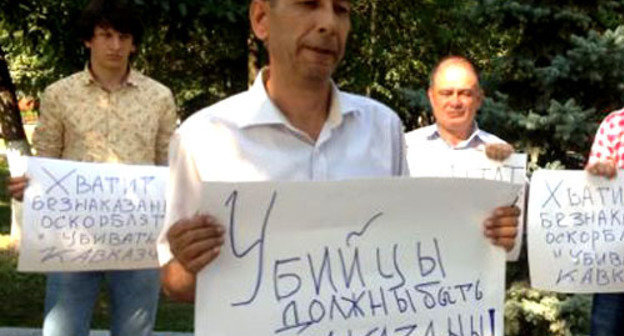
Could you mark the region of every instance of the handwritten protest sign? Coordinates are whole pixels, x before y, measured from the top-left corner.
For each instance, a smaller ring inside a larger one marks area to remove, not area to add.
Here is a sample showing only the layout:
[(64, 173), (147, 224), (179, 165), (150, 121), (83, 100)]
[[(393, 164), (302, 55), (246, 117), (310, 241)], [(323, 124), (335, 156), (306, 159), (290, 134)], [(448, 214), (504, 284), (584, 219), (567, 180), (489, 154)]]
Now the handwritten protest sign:
[(169, 170), (165, 167), (86, 163), (29, 157), (27, 163), (27, 175), (30, 179), (24, 198), (22, 242), (19, 259), (18, 271), (71, 271), (150, 268), (158, 266), (155, 243), (163, 222), (165, 207), (164, 192)]
[(515, 204), (521, 209), (519, 228), (516, 239), (517, 243), (514, 247), (507, 255), (507, 260), (511, 261), (515, 261), (519, 258), (522, 242), (524, 223), (526, 184), (526, 170), (527, 154), (513, 154), (505, 161), (498, 161), (488, 159), (484, 152), (472, 150), (459, 150), (448, 153), (434, 159), (424, 158), (418, 156), (419, 152), (415, 150), (408, 157), (411, 177), (451, 177), (476, 178), (508, 182), (521, 186), (521, 191)]
[(531, 285), (536, 288), (562, 292), (620, 292), (624, 290), (624, 178), (620, 177), (611, 181), (604, 178), (591, 176), (583, 171), (539, 170), (532, 175), (528, 215), (528, 244)]
[(493, 246), (483, 235), (482, 223), (494, 207), (511, 202), (518, 191), (516, 186), (501, 182), (471, 179), (421, 179), (400, 178), (334, 182), (234, 183), (206, 183), (204, 189), (203, 210), (216, 216), (227, 228), (225, 244), (219, 257), (199, 274), (196, 300), (195, 335), (227, 336), (236, 335), (371, 335), (502, 335), (505, 264), (504, 250)]

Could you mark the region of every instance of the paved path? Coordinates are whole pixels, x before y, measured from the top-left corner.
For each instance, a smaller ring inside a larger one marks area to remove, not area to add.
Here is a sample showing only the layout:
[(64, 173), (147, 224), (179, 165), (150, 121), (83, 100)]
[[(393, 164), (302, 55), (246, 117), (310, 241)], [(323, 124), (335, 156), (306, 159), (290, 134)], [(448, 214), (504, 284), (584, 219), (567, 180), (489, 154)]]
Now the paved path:
[[(0, 327), (0, 336), (41, 336), (41, 330), (34, 328), (22, 328), (4, 327)], [(154, 332), (153, 336), (193, 336), (193, 333), (171, 332), (167, 332), (157, 331), (159, 332)], [(108, 336), (110, 335), (108, 331), (100, 330), (93, 330), (90, 332), (90, 336)]]

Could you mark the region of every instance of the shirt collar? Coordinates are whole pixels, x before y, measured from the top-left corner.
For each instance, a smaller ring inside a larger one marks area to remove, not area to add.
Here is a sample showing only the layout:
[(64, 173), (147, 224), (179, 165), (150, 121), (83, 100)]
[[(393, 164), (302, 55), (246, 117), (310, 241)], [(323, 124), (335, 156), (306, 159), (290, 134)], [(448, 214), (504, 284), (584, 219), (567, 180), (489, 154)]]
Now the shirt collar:
[[(80, 73), (81, 79), (84, 85), (90, 85), (94, 84), (98, 85), (99, 84), (93, 75), (89, 68), (89, 63), (87, 63), (84, 68), (84, 70)], [(138, 87), (140, 81), (139, 75), (136, 71), (129, 67), (128, 73), (124, 81), (124, 86), (129, 86)]]
[(476, 147), (486, 142), (487, 134), (479, 128), (477, 123), (475, 121), (473, 124), (473, 131), (467, 139), (460, 142), (457, 145), (453, 146), (447, 143), (440, 135), (439, 128), (437, 124), (432, 125), (429, 129), (425, 137), (429, 140), (436, 140), (438, 139), (445, 142), (450, 148), (457, 149), (462, 149), (467, 148)]
[[(263, 68), (257, 76), (252, 86), (248, 91), (249, 105), (247, 111), (241, 111), (236, 115), (229, 115), (228, 118), (242, 128), (254, 126), (277, 124), (290, 125), (290, 124), (284, 115), (269, 97), (264, 83), (267, 69)], [(338, 88), (332, 80), (331, 85), (331, 98), (328, 116), (326, 123), (333, 128), (339, 126), (342, 122), (343, 116), (358, 110), (358, 107), (352, 103)]]

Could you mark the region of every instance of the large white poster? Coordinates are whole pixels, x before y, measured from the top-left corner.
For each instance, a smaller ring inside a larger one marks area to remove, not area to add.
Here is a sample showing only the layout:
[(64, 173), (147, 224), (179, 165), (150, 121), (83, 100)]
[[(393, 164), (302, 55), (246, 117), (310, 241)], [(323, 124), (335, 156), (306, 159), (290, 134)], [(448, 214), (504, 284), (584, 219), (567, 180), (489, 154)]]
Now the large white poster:
[(165, 184), (168, 177), (168, 168), (162, 167), (78, 162), (30, 157), (27, 160), (27, 175), (30, 180), (24, 196), (22, 242), (17, 270), (42, 272), (53, 271), (73, 271), (152, 268), (158, 267), (155, 243), (163, 223), (165, 208)]
[(398, 178), (334, 182), (234, 183), (205, 183), (202, 210), (217, 217), (226, 228), (226, 242), (219, 257), (199, 273), (196, 297), (195, 333), (200, 336), (269, 335), (321, 335), (325, 336), (382, 335), (469, 335), (502, 336), (505, 275), (505, 254), (503, 249), (494, 246), (484, 237), (482, 223), (495, 207), (508, 204), (515, 199), (519, 187), (506, 183), (473, 179), (422, 179)]
[(516, 239), (517, 243), (514, 247), (507, 255), (507, 260), (512, 261), (518, 260), (521, 248), (525, 218), (526, 170), (527, 155), (523, 153), (514, 153), (505, 161), (498, 161), (488, 159), (484, 152), (472, 150), (457, 150), (435, 158), (419, 157), (415, 155), (408, 155), (411, 176), (416, 177), (452, 177), (477, 178), (507, 182), (515, 184), (522, 187), (521, 191), (516, 202), (521, 211), (519, 228)]
[(531, 285), (536, 288), (569, 293), (614, 292), (624, 292), (624, 179), (621, 174), (614, 180), (591, 176), (584, 171), (538, 170), (532, 176), (528, 215), (528, 244)]

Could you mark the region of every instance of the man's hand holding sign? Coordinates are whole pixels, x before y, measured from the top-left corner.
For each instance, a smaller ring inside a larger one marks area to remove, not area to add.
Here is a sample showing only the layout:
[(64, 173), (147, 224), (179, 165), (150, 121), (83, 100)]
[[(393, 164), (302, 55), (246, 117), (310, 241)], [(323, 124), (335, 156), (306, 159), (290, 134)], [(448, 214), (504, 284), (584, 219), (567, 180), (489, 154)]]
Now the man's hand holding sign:
[(586, 171), (593, 175), (597, 176), (601, 176), (610, 179), (614, 179), (617, 175), (617, 167), (615, 162), (611, 160), (606, 160), (588, 164), (586, 167)]

